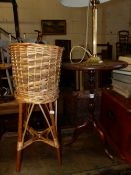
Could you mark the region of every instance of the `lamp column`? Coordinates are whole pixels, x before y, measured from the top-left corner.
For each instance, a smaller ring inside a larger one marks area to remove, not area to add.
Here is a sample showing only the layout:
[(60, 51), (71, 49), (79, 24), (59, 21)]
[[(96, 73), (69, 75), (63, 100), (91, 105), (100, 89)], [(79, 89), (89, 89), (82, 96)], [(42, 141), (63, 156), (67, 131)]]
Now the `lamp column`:
[(87, 62), (92, 63), (101, 63), (102, 61), (97, 55), (97, 2), (98, 4), (97, 0), (91, 0), (92, 8), (92, 30), (93, 36), (92, 34), (93, 46), (93, 53), (91, 57), (89, 58)]

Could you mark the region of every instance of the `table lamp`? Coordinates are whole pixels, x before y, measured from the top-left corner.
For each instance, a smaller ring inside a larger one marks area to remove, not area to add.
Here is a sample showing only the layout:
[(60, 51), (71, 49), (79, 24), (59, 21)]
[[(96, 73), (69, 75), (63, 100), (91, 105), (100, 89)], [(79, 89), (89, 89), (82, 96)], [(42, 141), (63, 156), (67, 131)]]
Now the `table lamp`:
[(91, 3), (92, 9), (92, 23), (93, 27), (92, 25), (93, 35), (92, 37), (93, 41), (93, 47), (92, 56), (90, 56), (90, 57), (87, 61), (87, 62), (92, 64), (95, 63), (95, 64), (98, 63), (102, 63), (102, 61), (97, 55), (97, 4), (103, 3), (111, 0), (59, 0), (62, 5), (69, 7), (86, 7), (90, 5)]

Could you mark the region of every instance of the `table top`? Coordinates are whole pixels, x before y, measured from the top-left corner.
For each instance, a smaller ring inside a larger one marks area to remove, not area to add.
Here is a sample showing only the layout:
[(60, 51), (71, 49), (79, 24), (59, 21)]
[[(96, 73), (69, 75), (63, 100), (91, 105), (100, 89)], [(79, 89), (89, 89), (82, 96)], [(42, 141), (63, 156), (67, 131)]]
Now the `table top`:
[(1, 116), (1, 115), (12, 114), (18, 113), (19, 105), (18, 107), (18, 103), (15, 99), (7, 102), (1, 102), (0, 105), (0, 118)]
[(96, 70), (112, 70), (117, 69), (124, 68), (128, 66), (128, 63), (123, 61), (115, 61), (105, 60), (101, 63), (94, 64), (88, 63), (83, 61), (82, 63), (63, 63), (63, 65), (62, 65), (64, 69), (73, 70), (83, 71)]
[(5, 63), (4, 64), (0, 64), (0, 69), (9, 69), (13, 66), (11, 64)]

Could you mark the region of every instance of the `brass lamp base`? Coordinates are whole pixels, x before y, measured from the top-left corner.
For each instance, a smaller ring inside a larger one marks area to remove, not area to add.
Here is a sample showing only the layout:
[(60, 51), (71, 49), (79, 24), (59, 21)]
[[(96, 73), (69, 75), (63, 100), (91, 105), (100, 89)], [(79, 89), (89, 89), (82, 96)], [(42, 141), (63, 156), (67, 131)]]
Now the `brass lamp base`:
[(99, 64), (103, 62), (100, 57), (96, 56), (91, 56), (91, 57), (87, 59), (87, 60), (82, 63), (83, 64), (85, 65), (88, 64), (86, 65), (93, 64), (91, 65), (95, 64), (93, 65), (98, 64)]

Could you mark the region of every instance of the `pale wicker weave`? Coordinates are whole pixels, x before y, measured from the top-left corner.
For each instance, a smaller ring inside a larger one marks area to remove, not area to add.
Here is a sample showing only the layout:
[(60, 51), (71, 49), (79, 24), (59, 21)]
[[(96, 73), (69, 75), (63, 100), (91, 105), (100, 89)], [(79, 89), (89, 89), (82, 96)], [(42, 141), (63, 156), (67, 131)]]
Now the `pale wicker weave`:
[(32, 43), (14, 43), (16, 44), (11, 44), (10, 48), (11, 60), (12, 64), (13, 76), (15, 87), (15, 95), (16, 99), (22, 102), (33, 103), (38, 104), (43, 103), (47, 103), (55, 101), (58, 97), (59, 93), (59, 84), (60, 74), (61, 60), (63, 49), (63, 48), (53, 45), (38, 44)]

